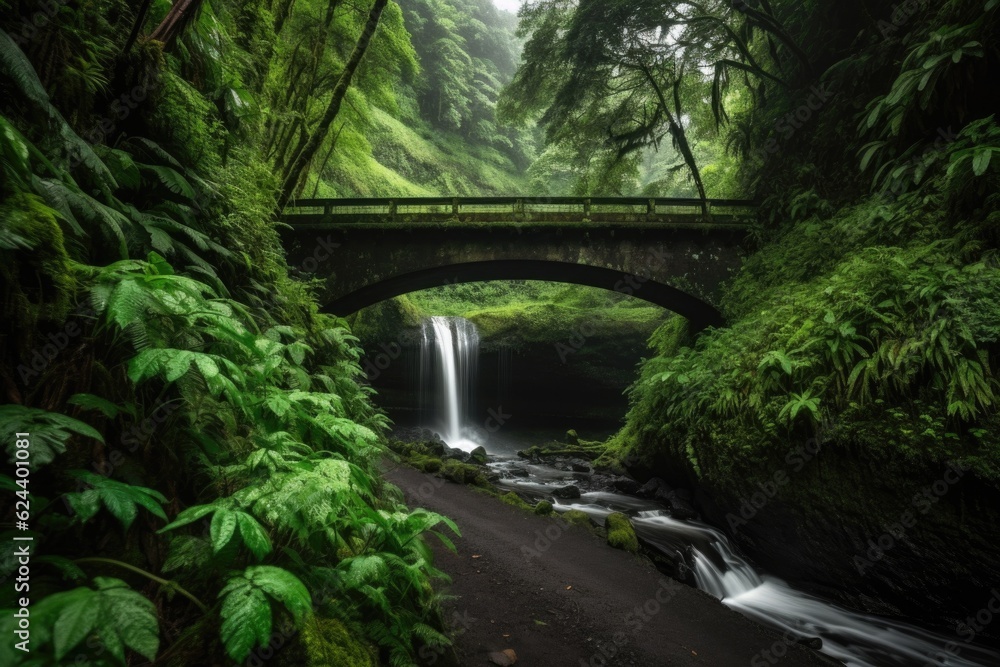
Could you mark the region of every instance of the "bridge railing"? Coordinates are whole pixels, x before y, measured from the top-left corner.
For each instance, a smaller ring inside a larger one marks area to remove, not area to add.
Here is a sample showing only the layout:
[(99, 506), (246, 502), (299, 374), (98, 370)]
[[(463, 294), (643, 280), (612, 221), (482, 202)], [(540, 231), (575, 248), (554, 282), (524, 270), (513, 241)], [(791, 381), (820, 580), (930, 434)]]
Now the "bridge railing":
[(465, 222), (607, 222), (618, 223), (641, 222), (748, 222), (757, 209), (754, 202), (745, 200), (649, 198), (631, 197), (558, 197), (536, 198), (501, 197), (402, 197), (386, 198), (303, 199), (290, 202), (283, 211), (282, 220), (290, 224)]

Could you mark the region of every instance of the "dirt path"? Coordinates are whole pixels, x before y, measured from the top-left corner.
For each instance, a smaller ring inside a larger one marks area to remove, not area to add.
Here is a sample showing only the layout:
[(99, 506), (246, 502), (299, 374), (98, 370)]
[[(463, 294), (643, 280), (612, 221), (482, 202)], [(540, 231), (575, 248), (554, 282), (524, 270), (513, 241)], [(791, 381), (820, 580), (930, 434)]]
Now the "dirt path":
[(454, 579), (444, 591), (456, 597), (445, 605), (452, 626), (465, 629), (457, 641), (461, 665), (490, 665), (490, 653), (513, 648), (519, 665), (530, 667), (604, 665), (651, 667), (664, 665), (757, 666), (841, 665), (807, 648), (782, 641), (780, 634), (748, 620), (701, 591), (677, 583), (656, 571), (647, 561), (612, 548), (586, 530), (566, 526), (552, 518), (536, 517), (479, 492), (403, 467), (387, 470), (386, 477), (402, 489), (408, 503), (447, 515), (457, 522), (463, 536), (455, 541), (459, 553), (453, 554), (433, 539), (437, 566)]

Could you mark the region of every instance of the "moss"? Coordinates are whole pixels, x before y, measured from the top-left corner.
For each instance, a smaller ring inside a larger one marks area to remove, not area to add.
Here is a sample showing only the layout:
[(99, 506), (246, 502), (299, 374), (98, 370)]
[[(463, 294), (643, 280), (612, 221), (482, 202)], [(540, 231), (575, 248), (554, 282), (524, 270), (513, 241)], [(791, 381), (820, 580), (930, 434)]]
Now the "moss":
[(393, 299), (387, 300), (361, 310), (348, 318), (353, 334), (363, 340), (375, 344), (403, 340), (405, 332), (419, 326), (424, 317), (423, 313), (406, 295)]
[(638, 552), (639, 545), (636, 533), (628, 517), (621, 513), (616, 512), (607, 516), (605, 525), (607, 532), (607, 543), (612, 547), (634, 553)]
[(20, 194), (10, 197), (0, 209), (4, 234), (19, 239), (30, 247), (30, 252), (18, 253), (16, 261), (5, 257), (0, 263), (0, 274), (5, 284), (3, 316), (17, 321), (24, 330), (32, 329), (39, 320), (62, 321), (68, 314), (70, 299), (76, 288), (71, 261), (66, 249), (62, 230), (57, 221), (55, 212), (34, 195)]
[(415, 468), (424, 472), (435, 473), (441, 470), (443, 464), (441, 460), (435, 457), (423, 455), (417, 455), (408, 459), (408, 462)]
[(470, 454), (469, 459), (469, 463), (481, 466), (485, 466), (487, 463), (487, 453), (484, 447), (480, 446), (474, 449)]
[(576, 444), (568, 444), (555, 442), (539, 446), (533, 446), (526, 450), (519, 450), (517, 453), (519, 457), (530, 460), (536, 460), (548, 457), (561, 456), (567, 456), (592, 460), (604, 454), (606, 450), (605, 443), (598, 441), (589, 441), (581, 440)]
[(512, 491), (500, 496), (501, 501), (507, 504), (524, 510), (533, 511), (533, 507)]
[(580, 510), (573, 509), (562, 513), (560, 518), (571, 525), (585, 528), (592, 531), (595, 527), (588, 514)]
[(444, 461), (440, 469), (440, 475), (450, 481), (461, 484), (473, 484), (483, 486), (488, 485), (488, 482), (482, 473), (482, 469), (478, 466), (467, 464), (454, 460)]
[(291, 646), (277, 653), (279, 667), (303, 666), (308, 667), (378, 667), (379, 663), (372, 647), (356, 639), (358, 633), (350, 631), (341, 621), (334, 619), (313, 617), (307, 620)]
[(538, 502), (532, 511), (537, 515), (546, 516), (553, 514), (553, 505), (548, 501), (543, 500)]

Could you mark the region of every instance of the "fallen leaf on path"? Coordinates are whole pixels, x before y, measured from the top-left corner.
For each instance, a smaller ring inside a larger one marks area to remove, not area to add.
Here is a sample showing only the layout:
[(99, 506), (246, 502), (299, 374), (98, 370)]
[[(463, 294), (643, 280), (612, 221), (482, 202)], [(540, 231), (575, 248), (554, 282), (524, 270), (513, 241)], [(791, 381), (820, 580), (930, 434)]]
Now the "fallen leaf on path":
[(473, 554), (470, 558), (477, 559), (481, 558), (481, 555)]
[(568, 585), (567, 587), (566, 585), (566, 590), (572, 590), (572, 585)]
[(514, 650), (509, 648), (502, 651), (490, 653), (489, 658), (492, 663), (501, 667), (508, 667), (515, 664), (517, 661), (517, 656)]

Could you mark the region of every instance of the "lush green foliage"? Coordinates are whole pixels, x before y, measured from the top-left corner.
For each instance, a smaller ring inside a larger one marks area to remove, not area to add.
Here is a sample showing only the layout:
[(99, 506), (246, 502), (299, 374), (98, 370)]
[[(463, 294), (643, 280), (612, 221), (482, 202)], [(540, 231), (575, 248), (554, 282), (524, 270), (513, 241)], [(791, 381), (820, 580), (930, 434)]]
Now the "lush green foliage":
[[(308, 286), (290, 279), (272, 218), (277, 190), (273, 164), (297, 133), (286, 125), (314, 114), (309, 98), (282, 98), (290, 68), (315, 69), (294, 83), (322, 91), (345, 61), (335, 47), (355, 37), (364, 13), (332, 3), (196, 2), (179, 18), (168, 3), (150, 2), (148, 14), (136, 14), (126, 3), (108, 0), (85, 6), (5, 1), (0, 34), (0, 251), (2, 259), (5, 406), (0, 406), (0, 426), (13, 461), (16, 431), (31, 432), (32, 653), (4, 653), (2, 664), (129, 664), (140, 657), (163, 664), (242, 662), (288, 623), (302, 634), (308, 655), (350, 654), (396, 665), (412, 664), (420, 648), (447, 646), (431, 581), (439, 576), (422, 536), (451, 521), (423, 510), (409, 511), (377, 472), (387, 420), (369, 402), (371, 390), (358, 384), (360, 352), (344, 321), (321, 314)], [(392, 4), (352, 95), (391, 112), (394, 83), (418, 70), (399, 7)], [(334, 622), (342, 631), (318, 639), (313, 629)], [(12, 605), (14, 579), (7, 577), (2, 606)], [(6, 577), (18, 563), (5, 551), (2, 574)], [(4, 492), (26, 490), (5, 474)], [(28, 31), (20, 17), (47, 16)], [(13, 616), (5, 611), (2, 631), (11, 634)]]
[[(805, 58), (775, 59), (767, 33), (751, 32), (745, 46), (758, 63), (785, 62), (782, 85), (760, 72), (740, 88), (732, 78), (717, 110), (727, 142), (742, 165), (742, 179), (762, 200), (762, 246), (728, 288), (722, 303), (731, 326), (689, 341), (672, 321), (651, 339), (657, 355), (646, 363), (632, 393), (633, 406), (625, 429), (615, 438), (616, 452), (687, 466), (714, 488), (738, 496), (780, 465), (789, 441), (802, 442), (818, 431), (859, 461), (906, 463), (911, 471), (959, 460), (995, 486), (1000, 479), (996, 372), (1000, 318), (996, 223), (998, 172), (992, 158), (1000, 131), (990, 105), (996, 94), (982, 76), (1000, 55), (990, 43), (998, 22), (996, 3), (952, 2), (900, 14), (886, 3), (869, 3), (865, 12), (796, 10), (790, 3), (770, 3), (774, 13), (802, 47)], [(819, 100), (813, 80), (832, 93)]]

